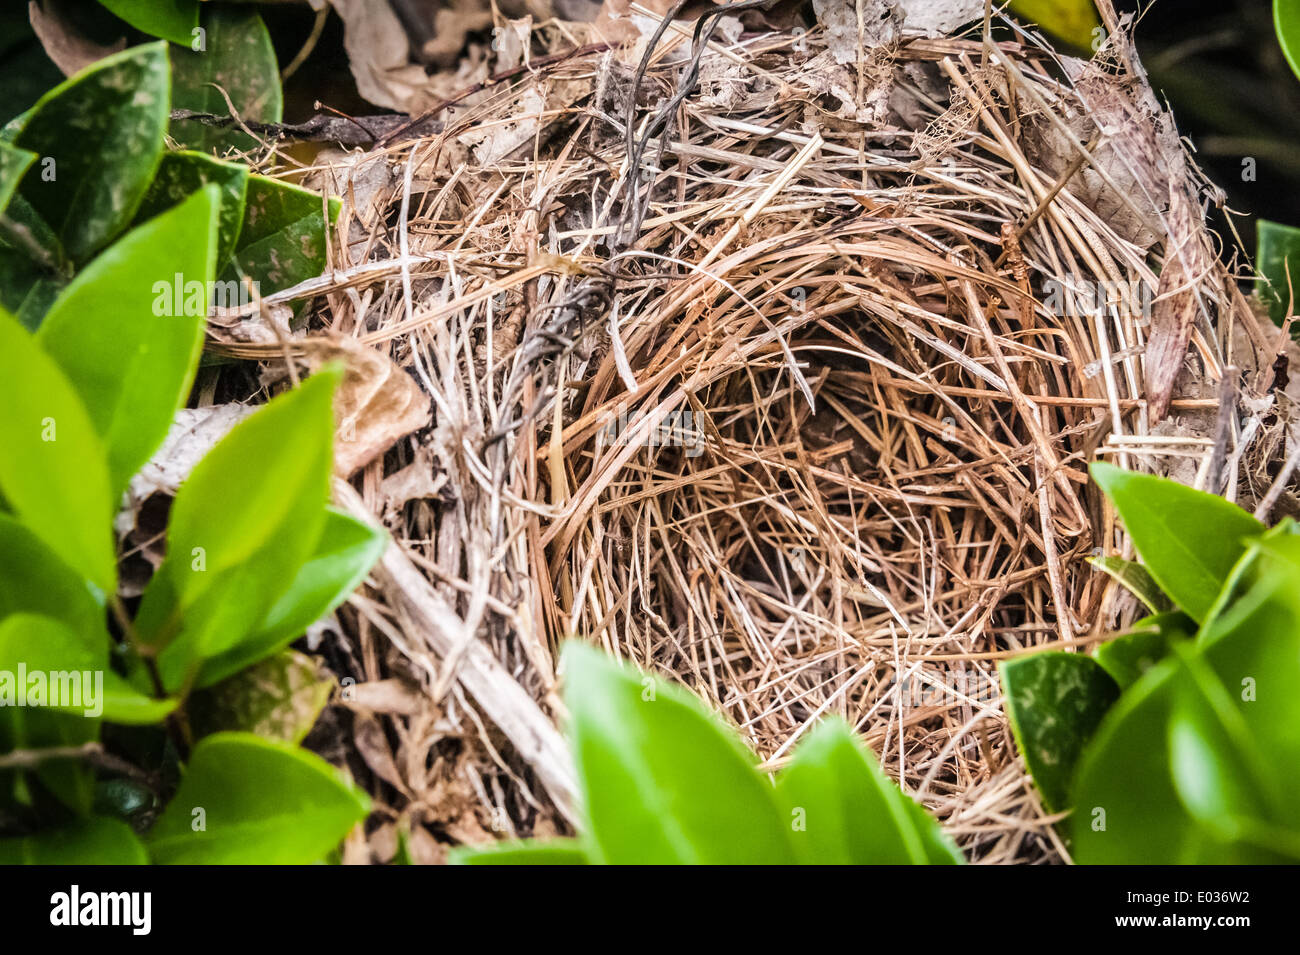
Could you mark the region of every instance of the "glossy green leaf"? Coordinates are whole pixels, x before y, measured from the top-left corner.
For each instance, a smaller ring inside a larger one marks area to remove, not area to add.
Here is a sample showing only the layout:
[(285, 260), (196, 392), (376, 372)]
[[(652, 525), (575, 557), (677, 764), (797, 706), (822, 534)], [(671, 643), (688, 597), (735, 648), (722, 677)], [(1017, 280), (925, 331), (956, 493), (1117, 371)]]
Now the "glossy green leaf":
[(1204, 659), (1226, 689), (1232, 705), (1270, 763), (1285, 769), (1291, 775), (1282, 787), (1292, 794), (1291, 817), (1300, 823), (1300, 787), (1296, 786), (1300, 755), (1300, 698), (1295, 689), (1300, 683), (1300, 538), (1275, 531), (1259, 542), (1244, 565), (1240, 580), (1240, 595), (1206, 624), (1196, 640)]
[(1298, 78), (1300, 78), (1300, 6), (1292, 0), (1274, 0), (1273, 10), (1275, 31), (1280, 45), (1289, 65)]
[(120, 18), (141, 31), (156, 37), (187, 46), (191, 43), (199, 21), (199, 0), (99, 0), (100, 3)]
[(0, 305), (14, 315), (25, 328), (35, 332), (59, 292), (72, 278), (76, 268), (67, 257), (58, 237), (50, 226), (19, 191), (11, 196), (8, 206), (0, 216)]
[[(75, 759), (53, 759), (41, 762), (37, 768), (23, 772), (0, 770), (0, 794), (9, 791), (11, 786), (5, 777), (20, 777), (19, 788), (32, 799), (42, 806), (59, 805), (58, 814), (63, 816), (69, 809), (75, 816), (85, 816), (91, 812), (94, 795), (94, 771), (86, 762)], [(99, 722), (51, 710), (0, 712), (0, 753), (18, 749), (39, 749), (77, 747), (95, 741), (99, 735)]]
[(57, 279), (69, 280), (75, 270), (54, 230), (29, 201), (18, 190), (10, 195), (7, 206), (0, 217), (0, 248), (19, 254), (28, 259), (34, 267)]
[(201, 348), (210, 288), (214, 275), (219, 194), (215, 186), (207, 186), (176, 207), (133, 230), (89, 264), (57, 298), (41, 327), (38, 339), (76, 386), (108, 451), (112, 492), (116, 497), (162, 443), (177, 410), (187, 400)]
[(1300, 228), (1258, 218), (1256, 225), (1257, 246), (1256, 265), (1262, 280), (1259, 287), (1259, 294), (1268, 307), (1270, 316), (1275, 323), (1281, 324), (1287, 315), (1287, 309), (1294, 295), (1293, 308), (1300, 312)]
[(115, 819), (95, 817), (77, 823), (23, 837), (0, 840), (0, 865), (39, 865), (62, 866), (85, 865), (143, 865), (148, 863), (148, 856), (142, 843), (128, 825)]
[(342, 778), (336, 769), (310, 752), (243, 733), (223, 733), (203, 738), (195, 748), (178, 791), (147, 837), (154, 859), (160, 864), (309, 864), (337, 845), (368, 812), (368, 799)]
[(9, 248), (0, 247), (0, 307), (15, 317), (24, 328), (33, 331), (39, 327), (42, 318), (65, 283), (57, 276), (42, 268), (25, 255)]
[[(1288, 518), (1250, 542), (1244, 555), (1233, 569), (1197, 634), (1198, 646), (1208, 647), (1232, 632), (1238, 632), (1240, 620), (1266, 603), (1274, 603), (1288, 594), (1284, 586), (1288, 579), (1300, 579), (1300, 538), (1297, 534), (1295, 522)], [(1290, 606), (1285, 599), (1280, 606)]]
[(145, 591), (136, 626), (145, 641), (165, 648), (158, 659), (164, 685), (173, 692), (194, 676), (200, 661), (229, 652), (258, 627), (316, 548), (324, 528), (332, 462), (333, 415), (331, 398), (341, 372), (334, 366), (314, 376), (297, 389), (276, 398), (237, 425), (195, 468), (175, 495), (167, 537), (167, 556)]
[(1300, 859), (1300, 802), (1294, 770), (1300, 763), (1300, 706), (1293, 689), (1300, 677), (1300, 542), (1286, 523), (1254, 540), (1232, 571), (1194, 642), (1182, 638), (1188, 623), (1175, 621), (1168, 629), (1168, 656), (1138, 679), (1106, 717), (1082, 759), (1075, 788), (1076, 806), (1073, 825), (1077, 861), (1099, 863), (1268, 863)]
[(1251, 821), (1218, 814), (1224, 806), (1249, 814), (1258, 803), (1260, 773), (1267, 771), (1240, 725), (1234, 728), (1223, 721), (1223, 710), (1189, 666), (1197, 663), (1186, 650), (1172, 655), (1140, 679), (1108, 714), (1082, 757), (1075, 787), (1072, 823), (1076, 861), (1087, 864), (1229, 864), (1281, 862), (1286, 857), (1275, 848), (1241, 838), (1251, 829)]
[(243, 731), (267, 738), (295, 744), (300, 743), (311, 729), (331, 696), (335, 681), (313, 658), (291, 650), (285, 650), (206, 689), (192, 695), (187, 706), (192, 731), (199, 737), (222, 731)]
[(622, 668), (594, 648), (570, 642), (563, 654), (566, 703), (570, 711), (570, 734), (584, 794), (594, 858), (609, 864), (664, 863), (788, 863), (796, 861), (770, 785), (755, 770), (753, 758), (735, 735), (690, 694)]
[(169, 72), (165, 42), (131, 48), (100, 60), (45, 95), (30, 112), (13, 145), (55, 162), (47, 175), (45, 168), (23, 178), (22, 193), (59, 236), (68, 256), (78, 264), (89, 259), (131, 221), (161, 158), (169, 108)]
[(75, 632), (89, 636), (98, 633), (107, 640), (103, 595), (94, 593), (85, 580), (24, 525), (9, 516), (0, 514), (0, 620), (16, 613), (34, 613), (60, 620)]
[(1115, 506), (1134, 545), (1150, 575), (1181, 609), (1198, 622), (1203, 620), (1236, 562), (1245, 552), (1248, 540), (1263, 533), (1266, 528), (1245, 511), (1221, 498), (1169, 480), (1124, 470), (1104, 462), (1094, 462), (1090, 473)]
[(1116, 682), (1122, 691), (1126, 689), (1169, 654), (1171, 643), (1181, 640), (1190, 640), (1195, 632), (1195, 623), (1182, 612), (1170, 611), (1141, 619), (1133, 624), (1131, 632), (1114, 638), (1098, 646), (1094, 653), (1096, 660)]
[(1238, 841), (1242, 834), (1241, 820), (1262, 816), (1267, 813), (1260, 800), (1259, 780), (1254, 777), (1246, 760), (1241, 758), (1238, 746), (1240, 739), (1226, 731), (1213, 708), (1200, 693), (1184, 688), (1175, 703), (1167, 729), (1171, 776), (1175, 790), (1188, 813), (1223, 842)]
[(16, 317), (25, 328), (35, 331), (59, 292), (71, 279), (74, 270), (53, 230), (19, 192), (10, 197), (7, 208), (0, 215), (0, 305)]
[[(257, 282), (263, 295), (282, 290), (320, 274), (327, 264), (327, 234), (325, 218), (325, 202), (320, 195), (280, 181), (254, 175), (249, 180), (244, 222), (234, 258), (224, 277), (231, 278), (245, 275)], [(331, 201), (328, 208), (331, 221), (337, 215), (338, 205)]]
[(116, 501), (111, 493), (105, 451), (82, 402), (64, 373), (13, 318), (0, 312), (0, 440), (0, 491), (16, 516), (69, 565), (106, 593), (115, 591), (116, 561), (111, 527)]
[(449, 857), (450, 863), (456, 865), (589, 865), (588, 855), (580, 841), (572, 839), (556, 839), (552, 840), (535, 840), (507, 843), (496, 846), (471, 848), (463, 847), (452, 850)]
[(389, 537), (383, 529), (358, 521), (332, 508), (327, 511), (323, 531), (313, 553), (272, 607), (258, 629), (222, 655), (205, 661), (196, 684), (201, 687), (213, 684), (282, 649), (305, 632), (307, 628), (334, 610), (362, 581), (388, 545)]
[[(47, 707), (6, 705), (0, 707), (0, 753), (21, 750), (45, 750), (79, 746), (96, 740), (99, 736), (100, 720), (79, 714), (75, 715)], [(19, 780), (21, 789), (32, 792), (31, 781), (35, 781), (57, 801), (78, 815), (90, 812), (94, 795), (94, 773), (83, 760), (73, 758), (42, 760), (35, 769), (28, 771), (0, 770), (0, 794), (14, 789), (14, 778)], [(16, 684), (0, 690), (7, 695), (13, 690), (16, 702)]]
[(318, 212), (285, 227), (282, 231), (238, 250), (233, 257), (231, 269), (225, 274), (228, 280), (240, 275), (246, 275), (256, 283), (261, 295), (273, 294), (321, 274), (327, 263), (325, 231), (322, 214)]
[[(6, 617), (0, 625), (0, 673), (39, 675), (39, 683), (30, 684), (27, 690), (28, 705), (37, 705), (89, 719), (102, 719), (124, 724), (152, 724), (160, 721), (176, 708), (176, 700), (154, 700), (139, 693), (108, 666), (108, 646), (101, 633), (78, 634), (56, 619), (23, 613)], [(41, 701), (35, 704), (32, 689), (41, 686)], [(0, 700), (5, 698), (5, 678), (0, 675)], [(50, 674), (59, 674), (58, 684)]]
[[(275, 123), (281, 121), (283, 105), (278, 64), (268, 31), (257, 11), (210, 3), (203, 14), (203, 49), (172, 47), (173, 107), (220, 116), (230, 116), (231, 109), (221, 91), (225, 91), (239, 118), (246, 122)], [(172, 122), (171, 135), (179, 143), (202, 152), (257, 149), (259, 142), (239, 130), (214, 127), (191, 120), (177, 120)]]
[(1072, 791), (1074, 809), (1070, 820), (1075, 861), (1083, 864), (1182, 863), (1222, 861), (1223, 846), (1205, 840), (1197, 824), (1180, 802), (1171, 777), (1166, 727), (1174, 707), (1179, 661), (1170, 658), (1151, 670), (1128, 691), (1108, 713), (1079, 762), (1078, 776)]
[(1172, 604), (1141, 564), (1114, 556), (1088, 557), (1087, 562), (1114, 579), (1140, 600), (1148, 609), (1155, 613), (1172, 609)]
[[(196, 151), (176, 151), (165, 154), (138, 213), (137, 222), (152, 218), (179, 204), (204, 186), (211, 184), (220, 188), (220, 211), (216, 263), (218, 268), (222, 268), (234, 250), (243, 222), (249, 171), (245, 165), (221, 161)], [(240, 299), (230, 295), (228, 290), (220, 289), (228, 301), (212, 303), (232, 306), (240, 303)]]
[(251, 174), (248, 184), (244, 226), (238, 246), (242, 249), (271, 237), (304, 218), (323, 215), (322, 197), (318, 194), (283, 181)]
[(1095, 5), (1091, 0), (1011, 0), (1010, 7), (1019, 19), (1034, 23), (1049, 33), (1082, 49), (1093, 49), (1095, 31), (1100, 25)]
[(1109, 674), (1090, 656), (1061, 652), (1041, 652), (1004, 662), (999, 667), (1005, 690), (1005, 706), (1016, 741), (1047, 807), (1054, 812), (1070, 808), (1070, 784), (1080, 755), (1105, 715), (1119, 697), (1119, 688)]
[(833, 719), (819, 726), (795, 750), (791, 763), (777, 776), (777, 798), (786, 815), (796, 853), (803, 864), (914, 864), (959, 864), (963, 858), (937, 824), (887, 778), (845, 723)]
[(35, 153), (15, 147), (0, 140), (0, 213), (4, 212), (24, 175), (37, 157)]

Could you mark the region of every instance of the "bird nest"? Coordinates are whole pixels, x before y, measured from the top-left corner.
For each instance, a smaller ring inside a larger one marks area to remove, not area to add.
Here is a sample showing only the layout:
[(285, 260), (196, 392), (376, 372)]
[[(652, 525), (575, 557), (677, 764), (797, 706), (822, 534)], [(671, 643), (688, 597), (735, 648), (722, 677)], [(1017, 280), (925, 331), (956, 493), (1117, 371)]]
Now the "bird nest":
[(1202, 220), (1213, 191), (1199, 180), (1120, 27), (1090, 63), (1061, 57), (1029, 37), (905, 38), (869, 49), (825, 31), (750, 31), (731, 7), (690, 23), (651, 20), (633, 47), (613, 48), (545, 28), (529, 44), (499, 45), (496, 66), (365, 152), (321, 157), (312, 172), (346, 200), (327, 274), (261, 305), (313, 300), (305, 330), (267, 342), (229, 323), (212, 347), (283, 368), (320, 350), (374, 349), (391, 357), (433, 402), (431, 425), (404, 436), (338, 488), (343, 504), (386, 522), (397, 542), (343, 613), (325, 655), (349, 687), (317, 735), (375, 794), (376, 814), (348, 858), (387, 860), (403, 831), (416, 858), (439, 860), (448, 844), (570, 830), (575, 790), (554, 663), (562, 640), (586, 640), (694, 691), (729, 718), (773, 771), (821, 716), (838, 713), (862, 734), (903, 789), (936, 814), (972, 859), (994, 862), (1068, 859), (1022, 768), (1002, 709), (996, 662), (1034, 648), (1090, 648), (1135, 615), (1133, 601), (1084, 559), (1131, 550), (1086, 470), (1097, 456), (1226, 492), (1251, 508), (1268, 492), (1291, 418), (1278, 336), (1246, 303)]

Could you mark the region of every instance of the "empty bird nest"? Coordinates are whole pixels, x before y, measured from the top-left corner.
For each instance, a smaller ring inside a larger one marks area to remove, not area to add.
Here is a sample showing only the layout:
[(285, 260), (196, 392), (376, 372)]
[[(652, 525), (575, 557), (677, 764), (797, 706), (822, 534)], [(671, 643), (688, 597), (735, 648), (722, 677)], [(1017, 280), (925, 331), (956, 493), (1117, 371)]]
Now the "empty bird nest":
[[(321, 154), (304, 180), (344, 197), (327, 274), (214, 325), (213, 349), (283, 370), (331, 352), (391, 359), (419, 400), (414, 420), (403, 397), (339, 430), (342, 448), (360, 431), (382, 452), (337, 485), (341, 504), (385, 523), (396, 541), (321, 646), (345, 688), (312, 738), (373, 792), (376, 811), (345, 857), (385, 862), (405, 839), (415, 859), (437, 861), (451, 844), (571, 830), (576, 797), (555, 660), (564, 639), (586, 640), (694, 691), (729, 718), (772, 770), (823, 714), (838, 714), (856, 727), (904, 789), (936, 814), (973, 860), (1034, 862), (1069, 858), (1024, 773), (1002, 709), (996, 662), (1034, 647), (1090, 648), (1136, 615), (1133, 601), (1084, 559), (1132, 552), (1086, 470), (1098, 456), (1223, 492), (1252, 509), (1271, 491), (1291, 421), (1282, 338), (1248, 303), (1203, 217), (1217, 193), (1197, 176), (1169, 116), (1152, 95), (1121, 23), (1090, 62), (1062, 57), (1023, 32), (994, 43), (977, 25), (964, 37), (892, 35), (867, 44), (832, 17), (808, 33), (754, 26), (739, 3), (692, 22), (639, 17), (633, 43), (612, 47), (582, 26), (520, 30), (453, 93), (367, 151)], [(258, 341), (257, 325), (293, 299), (312, 303), (297, 331)]]

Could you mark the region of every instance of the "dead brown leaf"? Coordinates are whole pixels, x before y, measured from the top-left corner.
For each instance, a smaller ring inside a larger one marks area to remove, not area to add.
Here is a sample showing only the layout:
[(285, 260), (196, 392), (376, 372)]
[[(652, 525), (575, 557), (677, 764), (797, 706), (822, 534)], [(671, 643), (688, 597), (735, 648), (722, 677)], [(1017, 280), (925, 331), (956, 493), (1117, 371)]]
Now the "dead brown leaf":
[(358, 752), (372, 772), (409, 798), (411, 794), (395, 763), (392, 751), (380, 722), (374, 715), (359, 711), (354, 713), (353, 734), (353, 741)]
[(311, 350), (308, 364), (314, 370), (331, 361), (343, 361), (345, 376), (335, 396), (336, 437), (335, 446), (335, 474), (346, 478), (383, 454), (401, 438), (429, 424), (431, 420), (430, 400), (413, 378), (382, 352), (349, 338), (336, 338), (328, 344), (316, 345)]

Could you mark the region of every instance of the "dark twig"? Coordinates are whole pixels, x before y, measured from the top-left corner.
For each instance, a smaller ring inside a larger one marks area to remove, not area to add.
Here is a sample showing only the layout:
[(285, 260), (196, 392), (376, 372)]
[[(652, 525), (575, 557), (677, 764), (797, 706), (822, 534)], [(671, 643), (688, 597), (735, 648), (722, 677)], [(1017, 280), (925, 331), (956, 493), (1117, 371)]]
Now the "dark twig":
[[(404, 114), (386, 114), (358, 117), (319, 114), (302, 123), (262, 123), (245, 121), (241, 124), (232, 117), (177, 108), (170, 113), (173, 120), (187, 120), (219, 128), (245, 126), (253, 132), (264, 136), (285, 137), (308, 141), (333, 142), (347, 146), (369, 146), (382, 142), (396, 130), (408, 123), (409, 117)], [(428, 124), (430, 131), (441, 131), (442, 123)]]
[(17, 750), (0, 756), (0, 770), (31, 770), (46, 762), (62, 760), (79, 760), (106, 771), (132, 778), (156, 790), (156, 782), (150, 775), (131, 763), (105, 751), (99, 742), (89, 742), (81, 745)]

